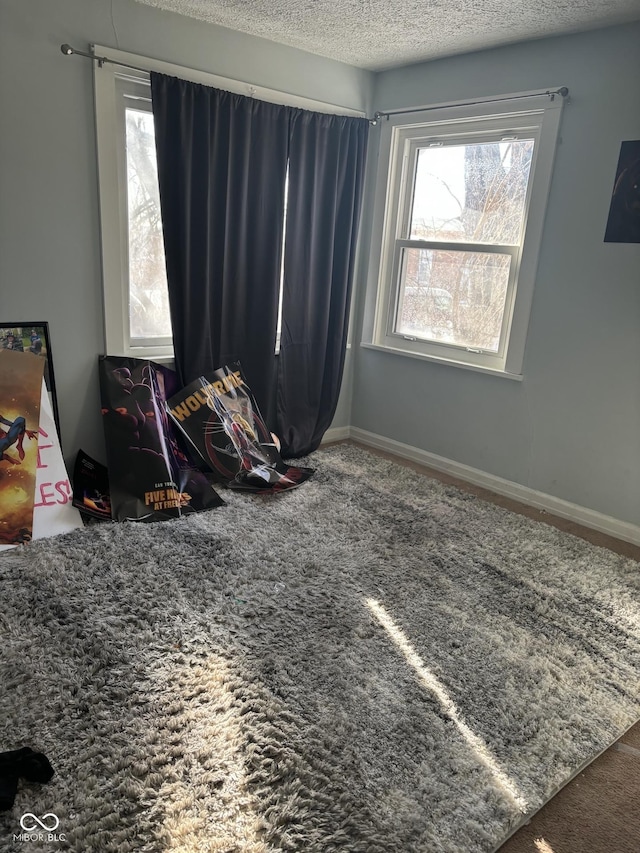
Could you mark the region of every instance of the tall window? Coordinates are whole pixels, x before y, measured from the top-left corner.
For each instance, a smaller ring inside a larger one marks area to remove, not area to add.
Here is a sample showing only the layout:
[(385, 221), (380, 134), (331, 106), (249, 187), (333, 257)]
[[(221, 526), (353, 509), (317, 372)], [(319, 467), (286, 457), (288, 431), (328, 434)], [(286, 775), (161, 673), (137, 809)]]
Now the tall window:
[(128, 69), (105, 65), (96, 69), (95, 76), (104, 289), (106, 348), (110, 354), (160, 358), (173, 356), (173, 351), (160, 205), (151, 94), (148, 74)]
[(160, 211), (154, 132), (149, 74), (129, 66), (139, 66), (206, 85), (304, 109), (361, 116), (361, 112), (241, 82), (96, 45), (95, 53), (123, 64), (96, 63), (94, 77), (99, 173), (106, 349), (111, 354), (159, 358), (173, 356), (173, 350)]
[(418, 123), (415, 115), (394, 117), (382, 128), (380, 180), (386, 187), (373, 344), (390, 350), (515, 374), (520, 374), (543, 217), (560, 114), (561, 96), (543, 96), (513, 113), (513, 102), (496, 114), (495, 105), (475, 113), (467, 108), (450, 108), (422, 114)]

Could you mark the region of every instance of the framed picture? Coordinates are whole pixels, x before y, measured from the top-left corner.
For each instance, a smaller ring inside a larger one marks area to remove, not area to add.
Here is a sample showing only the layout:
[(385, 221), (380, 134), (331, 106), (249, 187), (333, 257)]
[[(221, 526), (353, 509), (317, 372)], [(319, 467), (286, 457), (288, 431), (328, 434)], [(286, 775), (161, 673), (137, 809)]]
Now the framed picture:
[(60, 436), (60, 425), (56, 394), (49, 330), (48, 323), (41, 321), (34, 322), (0, 323), (0, 348), (34, 353), (36, 355), (45, 359), (44, 370), (44, 378), (53, 411), (56, 427)]
[(619, 243), (640, 243), (640, 140), (630, 140), (621, 142), (620, 151), (604, 241)]

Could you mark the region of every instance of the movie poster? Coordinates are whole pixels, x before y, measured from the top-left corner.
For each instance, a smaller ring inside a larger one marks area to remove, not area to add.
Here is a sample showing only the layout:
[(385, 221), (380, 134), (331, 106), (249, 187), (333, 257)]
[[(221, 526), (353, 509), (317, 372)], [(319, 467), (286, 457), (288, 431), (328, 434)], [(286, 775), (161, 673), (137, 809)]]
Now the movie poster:
[(76, 457), (73, 475), (73, 504), (80, 512), (95, 518), (106, 520), (111, 520), (111, 508), (110, 493), (107, 468), (80, 449)]
[(616, 173), (605, 237), (605, 242), (631, 243), (640, 243), (640, 140), (622, 142)]
[(300, 485), (313, 474), (314, 469), (288, 465), (282, 460), (275, 440), (265, 424), (250, 389), (245, 380), (238, 362), (215, 371), (209, 376), (197, 379), (168, 400), (169, 412), (175, 423), (183, 432), (202, 460), (209, 465), (219, 480), (231, 488), (258, 491), (266, 490), (279, 491)]
[(103, 422), (105, 434), (112, 519), (119, 521), (131, 520), (152, 521), (178, 517), (186, 513), (212, 508), (224, 503), (213, 487), (209, 477), (194, 467), (177, 438), (166, 410), (166, 395), (176, 392), (177, 374), (164, 366), (140, 359), (110, 356), (102, 356), (99, 361), (99, 368)]
[(12, 323), (0, 324), (0, 348), (23, 352), (30, 352), (39, 356), (44, 359), (44, 377), (57, 431), (59, 434), (60, 424), (57, 403), (51, 347), (48, 323), (40, 321), (33, 323), (20, 324)]
[(30, 541), (33, 535), (34, 502), (38, 457), (38, 440), (44, 361), (32, 353), (0, 348), (0, 544), (10, 546)]

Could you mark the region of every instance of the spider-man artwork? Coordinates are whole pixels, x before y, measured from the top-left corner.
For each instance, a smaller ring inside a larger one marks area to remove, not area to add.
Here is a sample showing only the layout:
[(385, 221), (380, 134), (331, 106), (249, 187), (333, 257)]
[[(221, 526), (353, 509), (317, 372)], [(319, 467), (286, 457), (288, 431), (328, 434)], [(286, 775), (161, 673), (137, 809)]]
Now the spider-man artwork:
[[(4, 461), (14, 464), (21, 464), (25, 457), (25, 450), (23, 444), (25, 438), (37, 440), (37, 431), (27, 429), (25, 418), (21, 416), (16, 417), (13, 421), (5, 418), (0, 414), (0, 462)], [(7, 451), (15, 445), (17, 453), (17, 457), (10, 455)]]

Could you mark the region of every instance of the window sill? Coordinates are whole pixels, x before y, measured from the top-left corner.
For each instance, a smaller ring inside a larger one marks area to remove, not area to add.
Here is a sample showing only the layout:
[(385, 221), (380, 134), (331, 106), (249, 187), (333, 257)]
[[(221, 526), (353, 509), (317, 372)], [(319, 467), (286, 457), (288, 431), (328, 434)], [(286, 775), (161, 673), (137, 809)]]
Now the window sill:
[(524, 377), (522, 374), (517, 374), (509, 373), (503, 370), (476, 365), (441, 357), (412, 352), (396, 348), (365, 342), (361, 342), (360, 346), (364, 348), (378, 351), (397, 356), (402, 356), (435, 363), (447, 366), (464, 369), (486, 374), (491, 376), (518, 381), (523, 381)]
[(127, 351), (114, 347), (106, 347), (105, 353), (109, 356), (134, 359), (147, 360), (160, 364), (169, 368), (175, 371), (175, 359), (173, 354), (156, 354), (149, 352), (143, 348), (131, 348)]

